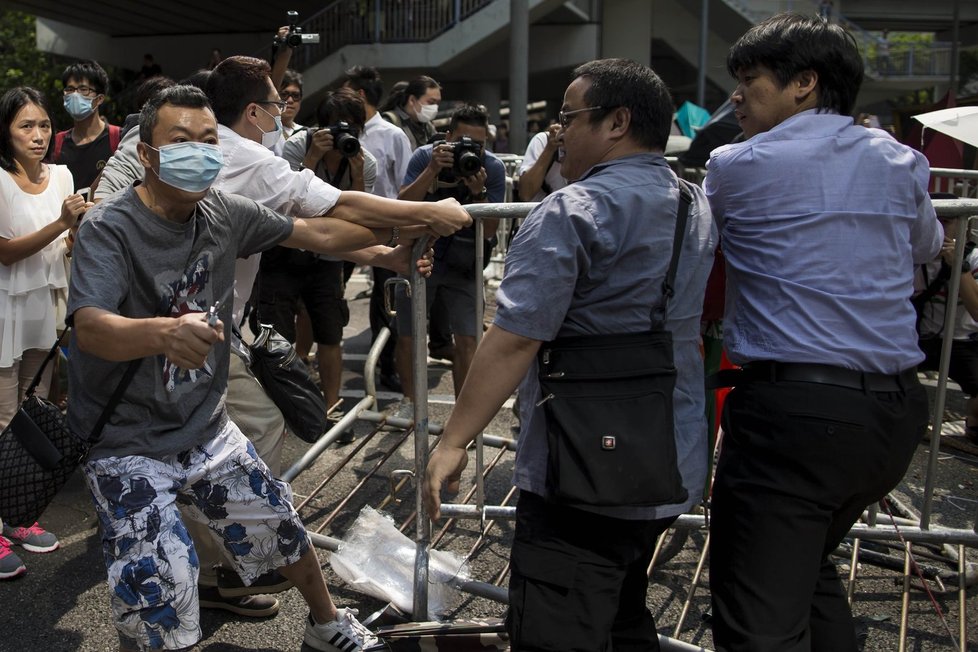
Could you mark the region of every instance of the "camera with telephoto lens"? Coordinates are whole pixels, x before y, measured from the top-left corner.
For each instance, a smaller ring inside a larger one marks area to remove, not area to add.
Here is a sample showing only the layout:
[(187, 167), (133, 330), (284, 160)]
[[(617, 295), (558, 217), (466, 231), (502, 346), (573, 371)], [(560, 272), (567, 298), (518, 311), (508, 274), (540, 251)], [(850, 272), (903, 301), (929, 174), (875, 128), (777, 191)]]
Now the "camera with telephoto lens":
[(284, 41), (289, 47), (294, 49), (299, 47), (304, 44), (316, 44), (320, 43), (320, 36), (318, 33), (304, 34), (301, 28), (297, 25), (298, 19), (298, 12), (294, 11), (287, 11), (287, 15), (289, 24), (289, 33), (285, 36)]
[(442, 140), (433, 142), (433, 146), (446, 145), (453, 151), (453, 165), (451, 169), (455, 176), (462, 177), (470, 177), (476, 175), (483, 167), (483, 145), (467, 136), (463, 136), (459, 141), (449, 142)]
[(344, 121), (342, 121), (324, 128), (333, 136), (333, 148), (337, 150), (345, 157), (352, 157), (357, 155), (362, 148), (357, 136), (357, 130)]

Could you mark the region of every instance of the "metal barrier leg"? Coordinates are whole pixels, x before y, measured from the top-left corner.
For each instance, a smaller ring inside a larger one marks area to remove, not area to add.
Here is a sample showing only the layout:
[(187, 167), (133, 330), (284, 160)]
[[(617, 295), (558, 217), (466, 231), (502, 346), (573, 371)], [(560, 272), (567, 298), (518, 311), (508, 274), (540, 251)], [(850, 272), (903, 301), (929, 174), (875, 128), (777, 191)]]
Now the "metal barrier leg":
[(959, 638), (960, 652), (966, 652), (967, 644), (967, 596), (966, 592), (967, 588), (966, 576), (965, 547), (959, 544), (958, 549), (958, 565), (959, 585), (958, 589), (959, 605)]
[(709, 553), (710, 543), (710, 535), (708, 532), (706, 537), (689, 590), (680, 615), (673, 633), (674, 638), (679, 636), (685, 619), (689, 612), (694, 595), (698, 586), (705, 563)]
[(911, 554), (910, 549), (911, 545), (908, 541), (904, 547), (904, 562), (902, 596), (899, 635), (899, 652), (906, 652), (907, 631), (909, 615), (909, 611), (911, 580)]

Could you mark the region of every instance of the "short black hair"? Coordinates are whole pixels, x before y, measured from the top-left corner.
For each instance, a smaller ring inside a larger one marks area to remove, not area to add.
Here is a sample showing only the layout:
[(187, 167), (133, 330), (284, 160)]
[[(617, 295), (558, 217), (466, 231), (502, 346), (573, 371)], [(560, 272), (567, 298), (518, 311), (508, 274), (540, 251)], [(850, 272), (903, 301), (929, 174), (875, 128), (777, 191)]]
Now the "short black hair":
[(366, 118), (366, 112), (362, 98), (351, 89), (343, 87), (326, 93), (325, 97), (320, 103), (317, 109), (317, 119), (320, 126), (325, 128), (343, 120), (359, 131), (363, 131)]
[(166, 88), (176, 85), (176, 82), (171, 78), (160, 75), (156, 75), (144, 81), (137, 87), (135, 96), (137, 108), (141, 108), (151, 97)]
[(344, 72), (344, 84), (357, 91), (363, 91), (366, 103), (374, 107), (379, 106), (383, 95), (383, 84), (381, 76), (377, 68), (368, 66), (361, 66), (357, 65)]
[(4, 93), (0, 98), (0, 169), (16, 174), (17, 167), (14, 155), (11, 134), (11, 126), (18, 112), (25, 106), (29, 104), (35, 104), (50, 115), (43, 95), (37, 90), (30, 87), (23, 86), (13, 88)]
[[(597, 123), (617, 108), (627, 108), (631, 114), (629, 133), (641, 146), (664, 152), (672, 124), (674, 108), (670, 93), (664, 82), (650, 67), (629, 59), (611, 58), (591, 61), (576, 67), (572, 74), (573, 79), (585, 77), (592, 83), (583, 96), (587, 107), (602, 107), (602, 109), (586, 113), (590, 123)], [(547, 129), (545, 123), (541, 123), (541, 130)]]
[(406, 100), (404, 92), (408, 84), (404, 79), (393, 84), (387, 98), (382, 105), (378, 106), (378, 110), (382, 112), (392, 111), (398, 108), (402, 108)]
[(180, 80), (179, 84), (184, 85), (188, 85), (196, 87), (206, 92), (206, 87), (212, 71), (206, 68), (204, 69), (200, 69), (184, 79)]
[(839, 25), (827, 22), (816, 16), (783, 13), (771, 17), (754, 26), (731, 47), (727, 59), (727, 70), (735, 78), (739, 71), (760, 65), (770, 69), (783, 88), (800, 73), (810, 69), (818, 75), (818, 111), (831, 110), (845, 115), (851, 113), (864, 76), (864, 66), (854, 37)]
[(268, 92), (271, 69), (268, 63), (262, 59), (246, 56), (231, 56), (221, 61), (211, 72), (206, 85), (206, 92), (218, 122), (228, 127), (238, 120), (248, 105), (255, 102), (262, 102), (268, 99)]
[(448, 129), (449, 132), (454, 132), (460, 123), (478, 127), (486, 128), (488, 136), (489, 118), (488, 111), (484, 105), (471, 103), (464, 103), (457, 106), (452, 112)]
[(139, 132), (140, 140), (148, 145), (152, 145), (152, 133), (158, 123), (158, 113), (161, 107), (168, 105), (190, 108), (211, 108), (208, 98), (200, 88), (187, 85), (175, 85), (164, 89), (149, 99), (142, 108), (139, 119)]
[(293, 85), (298, 86), (301, 92), (303, 85), (303, 77), (300, 73), (292, 69), (287, 69), (283, 75), (283, 79), (279, 87), (280, 90), (288, 86)]
[(106, 72), (95, 60), (71, 64), (66, 67), (62, 75), (62, 85), (67, 87), (69, 79), (73, 78), (77, 81), (87, 80), (92, 86), (98, 94), (105, 94), (108, 87), (108, 76)]

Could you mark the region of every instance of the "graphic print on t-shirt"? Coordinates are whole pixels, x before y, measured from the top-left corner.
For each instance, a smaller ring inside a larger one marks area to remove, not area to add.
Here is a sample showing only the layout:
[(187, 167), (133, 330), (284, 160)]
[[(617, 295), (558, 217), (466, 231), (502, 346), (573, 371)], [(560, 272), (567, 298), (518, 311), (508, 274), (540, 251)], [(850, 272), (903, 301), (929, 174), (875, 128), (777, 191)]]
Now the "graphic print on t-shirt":
[[(161, 291), (160, 308), (159, 314), (166, 315), (176, 318), (188, 313), (205, 313), (214, 300), (208, 286), (213, 261), (211, 251), (200, 252), (199, 257), (189, 265), (186, 271), (177, 280), (160, 282)], [(188, 370), (179, 368), (164, 356), (162, 368), (165, 390), (172, 392), (185, 383), (194, 384), (201, 376), (211, 377), (213, 373), (210, 358), (201, 369)]]

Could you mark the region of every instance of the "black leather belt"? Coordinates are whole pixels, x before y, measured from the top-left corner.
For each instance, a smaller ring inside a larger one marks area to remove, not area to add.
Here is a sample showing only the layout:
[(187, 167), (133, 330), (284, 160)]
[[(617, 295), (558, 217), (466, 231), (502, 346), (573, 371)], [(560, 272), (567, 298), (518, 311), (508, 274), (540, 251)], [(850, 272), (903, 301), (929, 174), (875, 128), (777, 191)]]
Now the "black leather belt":
[(827, 365), (803, 363), (785, 363), (773, 361), (759, 361), (746, 364), (740, 369), (723, 370), (708, 379), (707, 388), (729, 387), (752, 382), (803, 382), (836, 386), (864, 391), (887, 392), (900, 392), (918, 382), (915, 367), (894, 375), (854, 370)]

